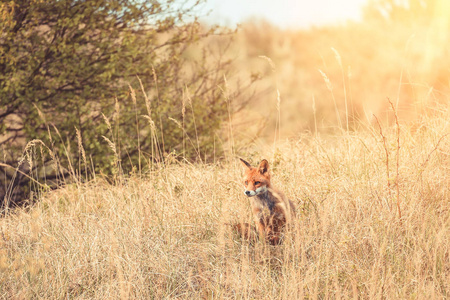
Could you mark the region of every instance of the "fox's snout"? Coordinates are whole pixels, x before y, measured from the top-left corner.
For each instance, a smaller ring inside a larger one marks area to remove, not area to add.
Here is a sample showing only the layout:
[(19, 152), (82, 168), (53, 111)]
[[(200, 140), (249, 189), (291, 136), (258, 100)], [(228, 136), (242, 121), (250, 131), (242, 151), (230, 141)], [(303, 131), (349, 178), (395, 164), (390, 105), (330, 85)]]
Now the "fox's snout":
[(251, 197), (258, 195), (267, 191), (267, 187), (266, 186), (262, 186), (260, 187), (259, 187), (254, 190), (249, 190), (245, 189), (245, 192), (244, 192), (246, 196)]
[(255, 196), (256, 194), (256, 192), (254, 191), (245, 190), (245, 195), (247, 195), (249, 197)]

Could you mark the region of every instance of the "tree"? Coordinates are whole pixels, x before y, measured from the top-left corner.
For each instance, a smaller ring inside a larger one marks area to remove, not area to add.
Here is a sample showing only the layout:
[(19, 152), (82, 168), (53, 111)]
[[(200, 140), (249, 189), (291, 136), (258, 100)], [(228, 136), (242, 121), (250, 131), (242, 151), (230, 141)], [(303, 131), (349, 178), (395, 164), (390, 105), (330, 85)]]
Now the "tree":
[[(24, 197), (30, 185), (25, 174), (31, 174), (38, 179), (45, 173), (48, 180), (75, 173), (74, 168), (83, 173), (90, 167), (93, 171), (106, 173), (118, 172), (118, 162), (125, 173), (141, 163), (141, 155), (145, 154), (150, 161), (162, 161), (166, 154), (177, 150), (192, 159), (205, 156), (208, 149), (212, 147), (215, 134), (227, 112), (226, 104), (217, 86), (221, 84), (228, 62), (220, 59), (213, 64), (208, 63), (207, 49), (198, 60), (189, 60), (189, 49), (202, 38), (210, 35), (216, 29), (204, 30), (191, 14), (200, 2), (187, 5), (193, 2), (123, 0), (12, 0), (2, 2), (0, 9), (0, 135), (1, 155), (5, 163), (0, 166), (3, 185), (0, 189), (0, 199), (8, 195), (10, 199)], [(24, 153), (31, 153), (30, 147), (24, 148), (26, 143), (33, 140), (46, 151), (33, 150), (35, 162), (25, 159), (17, 163)], [(48, 169), (55, 164), (59, 166), (57, 171)], [(6, 165), (19, 168), (19, 173)], [(28, 187), (13, 190), (12, 186)], [(188, 138), (196, 141), (187, 143)]]

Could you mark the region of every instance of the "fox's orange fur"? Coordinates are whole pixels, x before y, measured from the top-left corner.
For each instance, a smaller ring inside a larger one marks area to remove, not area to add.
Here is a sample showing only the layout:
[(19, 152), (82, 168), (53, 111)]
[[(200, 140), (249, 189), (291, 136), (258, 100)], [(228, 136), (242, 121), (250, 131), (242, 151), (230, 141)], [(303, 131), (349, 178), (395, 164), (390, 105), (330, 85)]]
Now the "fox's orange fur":
[[(250, 199), (255, 221), (256, 229), (260, 237), (264, 237), (273, 245), (280, 244), (283, 231), (287, 224), (291, 223), (295, 216), (294, 206), (292, 202), (286, 198), (284, 194), (271, 185), (268, 160), (263, 159), (257, 168), (253, 167), (243, 159), (240, 159), (245, 169), (244, 181), (245, 193)], [(244, 238), (252, 239), (252, 230), (250, 224), (239, 224), (234, 226)]]

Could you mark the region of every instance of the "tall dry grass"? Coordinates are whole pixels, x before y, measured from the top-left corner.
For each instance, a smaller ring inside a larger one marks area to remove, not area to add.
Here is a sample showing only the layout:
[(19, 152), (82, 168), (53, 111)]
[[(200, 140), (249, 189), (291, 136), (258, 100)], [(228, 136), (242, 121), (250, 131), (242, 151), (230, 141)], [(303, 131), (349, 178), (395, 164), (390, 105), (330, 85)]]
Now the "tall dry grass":
[[(237, 57), (235, 68), (245, 78), (260, 78), (255, 83), (258, 94), (241, 113), (242, 118), (236, 124), (242, 123), (249, 141), (256, 134), (272, 142), (272, 134), (279, 124), (278, 117), (279, 103), (274, 101), (281, 94), (282, 126), (280, 132), (282, 139), (306, 130), (330, 133), (336, 124), (345, 129), (358, 130), (361, 122), (365, 122), (374, 114), (384, 119), (391, 106), (384, 100), (387, 96), (392, 100), (401, 119), (412, 121), (422, 114), (426, 108), (436, 103), (447, 104), (449, 92), (450, 49), (448, 45), (450, 17), (450, 9), (437, 9), (426, 14), (412, 9), (404, 11), (406, 20), (379, 20), (366, 18), (361, 22), (299, 30), (291, 29), (280, 29), (264, 21), (244, 23), (231, 50)], [(450, 4), (445, 0), (423, 1), (384, 1), (399, 3), (415, 2), (417, 7), (426, 6), (437, 2), (446, 7)], [(255, 126), (261, 119), (265, 120), (266, 127), (259, 131)], [(261, 55), (272, 58), (273, 64), (260, 59)], [(374, 5), (381, 1), (369, 1)], [(276, 72), (272, 71), (275, 64)]]
[(390, 126), (372, 127), (360, 132), (331, 136), (305, 135), (293, 140), (277, 143), (272, 147), (256, 147), (240, 152), (254, 162), (262, 158), (270, 159), (274, 183), (292, 199), (297, 209), (295, 227), (281, 246), (270, 246), (261, 242), (253, 244), (241, 240), (224, 224), (228, 222), (250, 222), (252, 218), (248, 201), (242, 192), (240, 180), (242, 171), (237, 159), (212, 165), (174, 162), (154, 169), (151, 173), (121, 178), (113, 185), (98, 177), (86, 184), (75, 181), (64, 188), (39, 195), (39, 201), (31, 207), (17, 209), (0, 219), (0, 297), (21, 299), (40, 298), (46, 299), (169, 298), (322, 299), (335, 298), (448, 299), (450, 292), (450, 131), (448, 109), (438, 109), (409, 126), (399, 119), (400, 131), (395, 124)]

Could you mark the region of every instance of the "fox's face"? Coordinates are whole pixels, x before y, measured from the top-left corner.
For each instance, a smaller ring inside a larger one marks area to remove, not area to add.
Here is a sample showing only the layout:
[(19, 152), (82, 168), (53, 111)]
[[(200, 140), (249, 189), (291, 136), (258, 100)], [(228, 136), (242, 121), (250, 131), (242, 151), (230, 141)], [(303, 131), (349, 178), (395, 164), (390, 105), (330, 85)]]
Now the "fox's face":
[(254, 168), (249, 163), (242, 159), (240, 159), (245, 168), (244, 183), (245, 190), (244, 193), (249, 197), (255, 196), (266, 192), (270, 185), (270, 176), (268, 171), (269, 165), (267, 160), (263, 159), (260, 163), (258, 167)]

